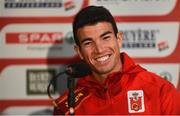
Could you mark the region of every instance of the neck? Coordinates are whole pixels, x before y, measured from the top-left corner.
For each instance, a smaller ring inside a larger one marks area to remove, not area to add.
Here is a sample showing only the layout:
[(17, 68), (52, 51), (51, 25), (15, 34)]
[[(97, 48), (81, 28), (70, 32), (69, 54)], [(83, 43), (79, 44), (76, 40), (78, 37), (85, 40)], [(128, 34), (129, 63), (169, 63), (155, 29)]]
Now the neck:
[(93, 73), (94, 79), (100, 83), (100, 84), (104, 83), (104, 82), (106, 79), (108, 75), (109, 74), (102, 74), (100, 75), (96, 73)]

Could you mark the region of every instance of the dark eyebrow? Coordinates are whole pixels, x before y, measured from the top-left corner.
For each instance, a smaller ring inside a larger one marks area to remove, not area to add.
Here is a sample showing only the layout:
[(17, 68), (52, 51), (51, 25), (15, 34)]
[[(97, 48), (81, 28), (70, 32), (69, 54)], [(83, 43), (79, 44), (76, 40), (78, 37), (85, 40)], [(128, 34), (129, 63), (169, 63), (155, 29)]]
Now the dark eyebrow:
[(108, 34), (109, 34), (113, 33), (111, 31), (108, 31), (104, 32), (104, 33), (99, 36), (102, 37)]

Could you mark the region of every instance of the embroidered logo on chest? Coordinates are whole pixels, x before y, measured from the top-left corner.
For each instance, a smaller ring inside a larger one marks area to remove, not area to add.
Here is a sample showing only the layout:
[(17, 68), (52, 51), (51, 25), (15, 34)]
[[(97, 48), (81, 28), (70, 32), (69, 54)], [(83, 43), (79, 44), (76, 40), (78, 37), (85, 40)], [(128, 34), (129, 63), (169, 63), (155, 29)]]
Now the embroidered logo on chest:
[(127, 95), (128, 103), (128, 109), (129, 113), (133, 113), (144, 112), (145, 111), (144, 104), (144, 94), (142, 90), (132, 90), (127, 92), (128, 96)]

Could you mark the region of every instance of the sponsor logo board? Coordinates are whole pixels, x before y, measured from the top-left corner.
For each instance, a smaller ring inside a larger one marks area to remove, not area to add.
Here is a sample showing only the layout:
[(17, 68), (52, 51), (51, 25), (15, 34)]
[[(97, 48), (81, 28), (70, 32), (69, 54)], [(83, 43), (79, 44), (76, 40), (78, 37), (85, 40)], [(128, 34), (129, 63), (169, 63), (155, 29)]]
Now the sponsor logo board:
[(72, 16), (76, 14), (81, 8), (84, 2), (83, 0), (1, 0), (0, 3), (0, 8), (1, 12), (0, 16), (3, 17), (7, 16), (10, 17), (32, 17), (30, 16), (36, 17), (59, 16), (63, 17)]
[(129, 53), (131, 57), (139, 57), (143, 58), (150, 57), (164, 57), (168, 56), (173, 53), (177, 45), (178, 41), (179, 27), (179, 23), (177, 22), (148, 22), (144, 23), (118, 23), (118, 27), (119, 31), (123, 33), (123, 35), (122, 46), (121, 51), (125, 51)]
[[(26, 78), (26, 84), (27, 88), (26, 89), (27, 95), (45, 95), (43, 94), (47, 95), (47, 88), (50, 81), (54, 76), (55, 78), (56, 73), (55, 69), (27, 69), (26, 74), (27, 75)], [(51, 93), (55, 93), (55, 87), (52, 87), (51, 85), (50, 91)]]
[[(15, 100), (24, 99), (45, 99), (49, 99), (47, 93), (46, 94), (47, 88), (47, 87), (51, 78), (52, 78), (58, 73), (64, 69), (64, 65), (62, 65), (58, 64), (58, 65), (16, 65), (12, 65), (5, 68), (2, 71), (0, 75), (0, 90), (2, 94), (0, 94), (0, 100), (17, 99)], [(57, 95), (53, 93), (55, 88), (51, 88), (51, 92), (54, 97), (57, 97)]]
[[(3, 28), (0, 37), (2, 38), (0, 41), (0, 52), (3, 54), (0, 54), (0, 58), (48, 58), (46, 57), (55, 58), (63, 58), (75, 56), (76, 54), (73, 48), (74, 44), (74, 43), (71, 24), (11, 24), (13, 25), (8, 25)], [(16, 51), (16, 54), (13, 53)]]

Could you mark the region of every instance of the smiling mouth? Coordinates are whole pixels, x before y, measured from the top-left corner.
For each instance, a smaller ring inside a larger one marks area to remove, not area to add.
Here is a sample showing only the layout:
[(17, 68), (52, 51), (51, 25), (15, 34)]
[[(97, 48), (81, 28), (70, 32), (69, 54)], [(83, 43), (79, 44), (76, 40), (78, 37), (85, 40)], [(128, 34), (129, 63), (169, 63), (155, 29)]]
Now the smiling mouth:
[(103, 62), (109, 59), (110, 57), (110, 55), (106, 55), (101, 57), (96, 58), (96, 61), (101, 62)]

